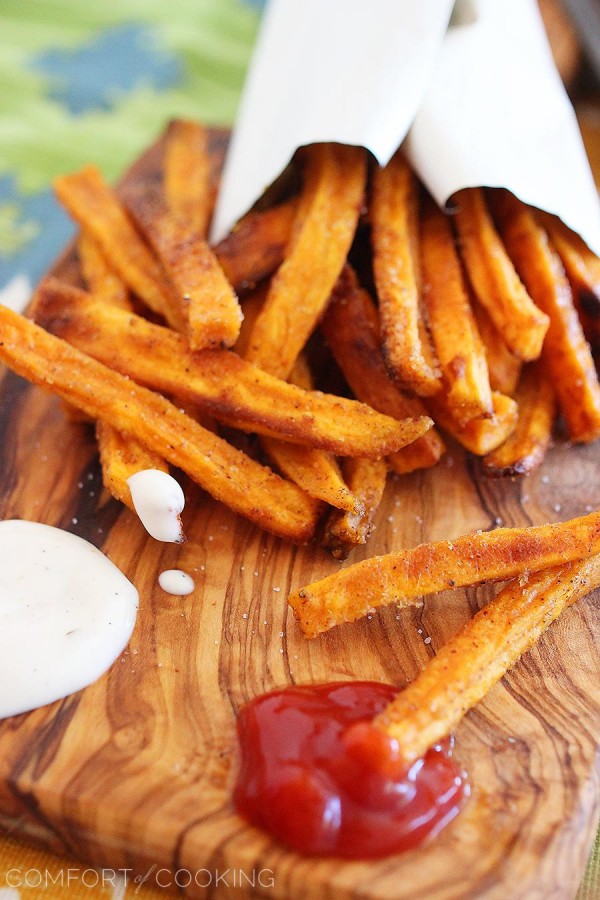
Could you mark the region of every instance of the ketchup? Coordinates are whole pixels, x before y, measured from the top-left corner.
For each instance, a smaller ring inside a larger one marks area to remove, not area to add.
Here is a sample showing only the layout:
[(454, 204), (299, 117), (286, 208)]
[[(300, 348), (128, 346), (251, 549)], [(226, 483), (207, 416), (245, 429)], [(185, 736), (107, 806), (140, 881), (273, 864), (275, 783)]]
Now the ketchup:
[(305, 855), (329, 855), (355, 859), (380, 857), (415, 847), (437, 833), (457, 815), (469, 794), (468, 782), (451, 757), (451, 740), (430, 749), (425, 756), (408, 767), (400, 760), (397, 742), (369, 722), (398, 694), (393, 686), (371, 682), (348, 682), (303, 686), (292, 686), (257, 697), (240, 711), (237, 727), (241, 750), (241, 767), (234, 793), (234, 802), (241, 815), (289, 846)]

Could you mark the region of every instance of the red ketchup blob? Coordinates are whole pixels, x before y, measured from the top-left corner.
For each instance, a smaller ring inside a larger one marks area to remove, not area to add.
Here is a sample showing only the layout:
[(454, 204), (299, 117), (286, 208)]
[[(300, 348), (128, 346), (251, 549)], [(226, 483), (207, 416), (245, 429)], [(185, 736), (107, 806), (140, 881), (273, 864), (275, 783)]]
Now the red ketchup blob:
[(369, 723), (397, 694), (397, 687), (373, 682), (351, 682), (287, 687), (256, 698), (241, 710), (238, 719), (238, 734), (241, 750), (241, 767), (233, 798), (239, 814), (292, 848), (306, 855), (329, 855), (355, 859), (380, 857), (415, 847), (437, 833), (457, 815), (470, 792), (465, 776), (451, 758), (451, 740), (435, 746), (407, 770), (399, 757), (397, 742)]

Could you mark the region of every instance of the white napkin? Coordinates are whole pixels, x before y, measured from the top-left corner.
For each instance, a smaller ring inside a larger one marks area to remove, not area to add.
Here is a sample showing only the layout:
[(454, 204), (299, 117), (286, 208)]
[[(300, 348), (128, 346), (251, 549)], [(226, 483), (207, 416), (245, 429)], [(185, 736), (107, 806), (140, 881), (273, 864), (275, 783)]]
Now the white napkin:
[(572, 107), (555, 68), (535, 0), (458, 0), (449, 23), (453, 0), (270, 0), (248, 75), (218, 199), (212, 237), (218, 240), (284, 169), (297, 147), (317, 141), (335, 141), (366, 146), (384, 165), (408, 133), (405, 148), (414, 167), (441, 206), (460, 188), (477, 185), (507, 187), (527, 203), (557, 214), (600, 254), (600, 204)]

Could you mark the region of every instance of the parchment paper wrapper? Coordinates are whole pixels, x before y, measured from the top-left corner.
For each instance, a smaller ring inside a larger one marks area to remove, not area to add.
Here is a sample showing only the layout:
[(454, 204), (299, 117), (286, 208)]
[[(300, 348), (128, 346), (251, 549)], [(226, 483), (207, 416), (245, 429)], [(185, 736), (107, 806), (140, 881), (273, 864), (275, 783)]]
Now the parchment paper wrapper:
[(406, 139), (405, 150), (416, 171), (441, 206), (459, 188), (482, 185), (508, 188), (523, 201), (556, 214), (583, 237), (596, 253), (600, 254), (600, 203), (575, 116), (555, 66), (535, 0), (475, 0), (458, 4), (418, 112)]
[(248, 73), (225, 166), (212, 229), (212, 240), (220, 239), (284, 169), (298, 147), (315, 142), (330, 141), (367, 146), (381, 163), (386, 162), (405, 136), (422, 99), (449, 20), (454, 0), (269, 0)]
[(403, 140), (413, 166), (440, 205), (444, 205), (453, 193), (466, 186), (505, 186), (524, 201), (560, 216), (600, 255), (600, 203), (572, 107), (555, 68), (535, 0), (459, 0), (452, 13), (453, 0), (270, 0), (249, 72), (227, 161), (213, 227), (213, 239), (221, 237), (284, 169), (297, 147), (317, 141), (335, 141), (366, 146), (383, 165)]

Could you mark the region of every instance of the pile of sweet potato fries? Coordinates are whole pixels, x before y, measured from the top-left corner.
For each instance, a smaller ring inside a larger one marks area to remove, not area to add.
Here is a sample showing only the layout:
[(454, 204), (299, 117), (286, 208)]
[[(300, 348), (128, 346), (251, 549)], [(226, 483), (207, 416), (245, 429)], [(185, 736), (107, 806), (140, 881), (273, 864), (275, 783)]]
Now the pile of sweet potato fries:
[[(127, 477), (141, 469), (178, 466), (211, 495), (272, 533), (298, 543), (312, 539), (322, 521), (321, 542), (339, 559), (368, 539), (389, 471), (401, 475), (435, 465), (445, 451), (443, 432), (482, 459), (482, 471), (491, 477), (528, 474), (543, 460), (558, 413), (572, 442), (589, 442), (600, 436), (600, 387), (592, 354), (600, 320), (600, 262), (579, 238), (553, 217), (530, 208), (505, 191), (470, 188), (456, 194), (452, 215), (438, 210), (399, 152), (385, 168), (375, 168), (361, 148), (328, 143), (299, 150), (282, 188), (250, 211), (218, 245), (210, 246), (207, 236), (215, 194), (205, 129), (194, 122), (175, 121), (165, 133), (161, 177), (128, 180), (115, 192), (93, 166), (55, 180), (56, 195), (80, 227), (77, 243), (82, 287), (46, 277), (37, 290), (29, 319), (0, 306), (0, 360), (95, 422), (105, 487), (131, 507)], [(307, 637), (358, 617), (381, 603), (409, 603), (428, 592), (521, 576), (487, 606), (380, 718), (380, 724), (399, 738), (407, 758), (414, 758), (480, 697), (560, 610), (600, 582), (600, 513), (573, 522), (528, 529), (502, 529), (367, 560), (294, 594), (290, 600)], [(447, 664), (467, 641), (474, 648), (461, 667)], [(445, 708), (443, 727), (427, 710)], [(258, 436), (252, 444), (236, 439), (239, 431)], [(339, 392), (317, 390), (335, 383)]]

